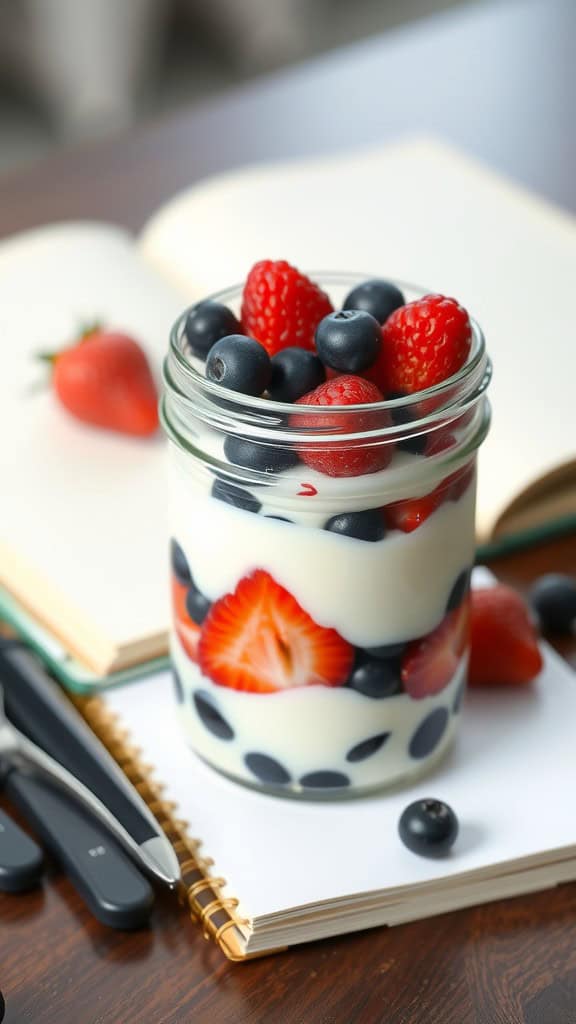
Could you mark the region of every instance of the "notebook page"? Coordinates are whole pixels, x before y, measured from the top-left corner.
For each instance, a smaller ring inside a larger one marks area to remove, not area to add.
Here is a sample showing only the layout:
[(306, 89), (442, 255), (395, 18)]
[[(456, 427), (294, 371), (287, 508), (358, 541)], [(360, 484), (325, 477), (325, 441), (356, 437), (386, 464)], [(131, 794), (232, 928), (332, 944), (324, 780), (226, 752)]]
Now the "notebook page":
[(156, 213), (142, 235), (141, 246), (146, 258), (193, 299), (243, 279), (252, 262), (264, 258), (286, 258), (301, 267), (361, 271), (373, 276), (394, 276), (456, 297), (474, 314), (484, 328), (495, 369), (491, 394), (494, 410), (493, 428), (482, 454), (478, 506), (479, 534), (486, 537), (499, 513), (530, 481), (576, 455), (576, 404), (573, 399), (573, 381), (576, 375), (576, 348), (571, 343), (574, 292), (576, 285), (576, 220), (445, 145), (431, 140), (414, 140), (342, 156), (252, 168), (216, 178), (183, 193)]
[[(191, 834), (204, 840), (203, 852), (215, 860), (214, 872), (228, 880), (228, 893), (241, 899), (241, 911), (252, 919), (295, 907), (383, 889), (427, 883), (539, 854), (576, 844), (576, 825), (562, 809), (571, 804), (576, 760), (573, 723), (576, 718), (576, 675), (549, 647), (545, 648), (545, 669), (531, 687), (469, 693), (464, 705), (460, 734), (455, 747), (443, 764), (425, 779), (396, 792), (362, 799), (334, 802), (305, 802), (262, 795), (226, 780), (201, 762), (188, 748), (179, 731), (171, 682), (168, 672), (105, 694), (106, 705), (118, 713), (160, 781), (167, 784), (166, 798), (178, 801), (178, 815), (189, 821)], [(449, 802), (459, 816), (461, 832), (451, 858), (437, 862), (414, 856), (405, 849), (397, 835), (397, 821), (410, 801), (429, 795)]]
[(182, 298), (143, 263), (129, 237), (120, 230), (102, 224), (69, 224), (43, 229), (0, 243), (0, 404), (2, 499), (0, 503), (0, 581), (20, 595), (27, 606), (61, 633), (61, 618), (66, 618), (71, 636), (86, 635), (97, 653), (106, 643), (119, 645), (165, 631), (167, 624), (166, 567), (166, 529), (164, 525), (163, 446), (161, 438), (143, 441), (91, 428), (69, 417), (46, 386), (46, 369), (34, 361), (34, 353), (59, 348), (73, 339), (81, 324), (96, 320), (134, 333), (146, 349), (158, 374), (171, 323), (182, 307)]

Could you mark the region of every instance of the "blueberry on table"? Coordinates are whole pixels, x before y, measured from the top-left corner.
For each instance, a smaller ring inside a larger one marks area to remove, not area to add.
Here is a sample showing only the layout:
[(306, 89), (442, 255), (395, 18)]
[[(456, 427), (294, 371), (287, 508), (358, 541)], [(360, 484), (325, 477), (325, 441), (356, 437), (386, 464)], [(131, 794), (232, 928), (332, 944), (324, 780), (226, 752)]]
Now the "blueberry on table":
[(232, 434), (227, 436), (224, 445), (224, 453), (227, 460), (232, 464), (266, 473), (279, 473), (296, 465), (299, 460), (298, 453), (288, 445), (273, 445), (257, 442)]
[(181, 547), (175, 539), (171, 539), (170, 544), (170, 554), (172, 569), (176, 578), (180, 583), (188, 585), (191, 581), (191, 572), (185, 555)]
[(532, 587), (529, 593), (529, 601), (537, 614), (542, 630), (557, 632), (573, 632), (576, 622), (576, 579), (564, 574), (547, 574), (538, 579)]
[(235, 334), (222, 338), (213, 345), (207, 357), (205, 370), (207, 378), (211, 381), (236, 392), (252, 396), (259, 396), (266, 390), (270, 382), (272, 371), (270, 358), (265, 348), (255, 340), (244, 335)]
[(325, 365), (345, 373), (355, 374), (370, 367), (375, 361), (380, 351), (382, 341), (380, 325), (371, 314), (362, 310), (350, 309), (329, 314), (320, 321), (316, 330), (315, 341), (318, 354)]
[(344, 513), (332, 517), (324, 524), (324, 530), (357, 539), (372, 542), (380, 541), (385, 535), (386, 531), (384, 518), (380, 510), (376, 509), (363, 510), (363, 511)]
[(235, 335), (241, 333), (241, 326), (236, 317), (229, 308), (222, 304), (211, 300), (204, 300), (191, 308), (187, 315), (184, 328), (184, 333), (190, 350), (199, 357), (205, 358), (214, 344), (222, 338), (231, 335)]
[(408, 849), (422, 856), (435, 858), (445, 856), (454, 844), (458, 833), (458, 821), (454, 812), (446, 803), (435, 799), (427, 798), (413, 802), (403, 812), (399, 821), (398, 829), (401, 840)]
[(391, 282), (380, 279), (372, 279), (364, 282), (355, 287), (348, 295), (343, 304), (344, 310), (353, 309), (362, 310), (371, 314), (380, 324), (384, 323), (394, 310), (405, 304), (405, 298), (399, 288)]

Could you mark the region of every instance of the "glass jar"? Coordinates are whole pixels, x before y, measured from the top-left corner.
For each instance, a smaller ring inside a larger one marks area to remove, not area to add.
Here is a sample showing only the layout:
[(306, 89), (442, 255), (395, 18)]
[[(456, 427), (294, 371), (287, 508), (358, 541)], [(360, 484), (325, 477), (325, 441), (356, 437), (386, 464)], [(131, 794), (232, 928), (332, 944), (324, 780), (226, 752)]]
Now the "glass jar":
[[(164, 370), (163, 425), (169, 439), (173, 622), (171, 647), (180, 719), (190, 746), (202, 759), (234, 780), (271, 792), (308, 798), (349, 797), (418, 776), (437, 762), (454, 738), (466, 675), (469, 576), (474, 557), (475, 466), (477, 449), (487, 433), (490, 415), (486, 392), (491, 370), (481, 329), (474, 322), (471, 351), (466, 365), (449, 380), (412, 396), (355, 407), (321, 407), (290, 405), (237, 394), (205, 379), (202, 364), (187, 353), (183, 315), (174, 326)], [(354, 274), (311, 274), (337, 306), (347, 292), (367, 277)], [(241, 288), (231, 288), (210, 297), (239, 312)], [(408, 302), (422, 295), (422, 290), (400, 284)]]

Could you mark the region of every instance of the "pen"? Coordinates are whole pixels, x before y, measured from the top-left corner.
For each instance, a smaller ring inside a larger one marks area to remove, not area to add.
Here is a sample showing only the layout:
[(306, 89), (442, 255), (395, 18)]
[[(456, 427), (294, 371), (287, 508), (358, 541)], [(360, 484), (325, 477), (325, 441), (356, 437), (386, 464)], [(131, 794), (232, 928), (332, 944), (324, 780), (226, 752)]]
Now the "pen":
[(102, 923), (113, 928), (130, 929), (141, 927), (148, 921), (153, 905), (154, 896), (150, 885), (138, 868), (95, 818), (50, 785), (14, 770), (9, 771), (5, 780), (5, 790), (11, 801), (15, 804), (59, 862), (94, 916)]
[(133, 853), (154, 877), (173, 887), (180, 879), (180, 868), (174, 849), (144, 802), (125, 777), (116, 763), (63, 694), (36, 657), (22, 643), (12, 640), (0, 641), (0, 685), (3, 689), (6, 713), (10, 723), (40, 750), (30, 752), (41, 760), (42, 750), (74, 776), (108, 811), (120, 826), (118, 836), (129, 851)]

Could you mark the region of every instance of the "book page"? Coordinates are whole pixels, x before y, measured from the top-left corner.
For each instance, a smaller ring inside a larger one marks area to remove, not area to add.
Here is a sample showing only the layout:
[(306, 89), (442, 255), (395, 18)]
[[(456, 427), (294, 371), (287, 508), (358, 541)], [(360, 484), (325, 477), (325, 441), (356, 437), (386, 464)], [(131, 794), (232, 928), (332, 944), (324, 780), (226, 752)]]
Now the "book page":
[[(190, 834), (203, 840), (202, 855), (214, 858), (213, 873), (228, 880), (226, 894), (239, 898), (241, 912), (250, 918), (276, 914), (292, 908), (418, 885), (446, 889), (453, 880), (448, 902), (451, 908), (474, 902), (470, 878), (459, 877), (477, 871), (479, 879), (513, 874), (516, 861), (532, 856), (540, 867), (568, 858), (576, 842), (576, 822), (563, 810), (571, 805), (576, 764), (573, 723), (576, 716), (576, 676), (566, 663), (544, 644), (545, 666), (539, 678), (528, 686), (475, 689), (466, 696), (456, 746), (434, 771), (411, 785), (366, 798), (334, 801), (300, 801), (260, 794), (223, 778), (191, 752), (180, 729), (171, 679), (168, 672), (106, 693), (105, 706), (118, 714), (159, 781), (166, 784), (166, 799), (178, 802), (176, 815), (189, 821)], [(404, 847), (397, 834), (398, 819), (409, 802), (429, 796), (449, 802), (459, 818), (460, 833), (451, 855), (439, 861), (418, 857)], [(554, 883), (552, 868), (549, 882), (543, 871), (535, 888)], [(475, 570), (475, 584), (486, 582), (486, 576)], [(348, 930), (345, 917), (334, 933)], [(523, 886), (512, 881), (510, 890), (517, 894)], [(422, 717), (428, 713), (423, 699)], [(412, 916), (419, 917), (417, 903)]]
[(96, 320), (134, 334), (146, 350), (158, 378), (170, 325), (182, 308), (183, 298), (143, 263), (130, 238), (117, 228), (95, 224), (71, 223), (34, 231), (0, 243), (0, 343), (1, 347), (0, 406), (2, 499), (0, 503), (0, 581), (96, 671), (104, 671), (117, 649), (151, 640), (150, 654), (165, 648), (168, 607), (166, 588), (166, 528), (164, 522), (164, 446), (161, 436), (148, 440), (135, 439), (83, 425), (62, 408), (49, 388), (47, 368), (34, 360), (35, 353), (64, 347), (73, 340), (82, 324)]
[(393, 276), (458, 298), (482, 325), (494, 364), (494, 378), (490, 393), (494, 412), (492, 431), (482, 451), (478, 503), (479, 535), (488, 536), (499, 513), (533, 480), (552, 467), (572, 460), (576, 452), (576, 403), (573, 398), (576, 373), (576, 347), (572, 344), (573, 298), (576, 282), (576, 223), (573, 218), (438, 141), (418, 140), (327, 158), (252, 168), (213, 179), (178, 196), (151, 219), (141, 238), (142, 251), (150, 262), (187, 292), (191, 301), (244, 278), (253, 261), (265, 258), (285, 258), (302, 268), (363, 271), (369, 276)]

